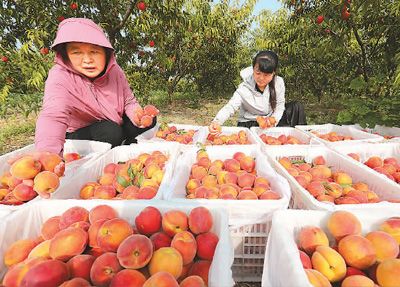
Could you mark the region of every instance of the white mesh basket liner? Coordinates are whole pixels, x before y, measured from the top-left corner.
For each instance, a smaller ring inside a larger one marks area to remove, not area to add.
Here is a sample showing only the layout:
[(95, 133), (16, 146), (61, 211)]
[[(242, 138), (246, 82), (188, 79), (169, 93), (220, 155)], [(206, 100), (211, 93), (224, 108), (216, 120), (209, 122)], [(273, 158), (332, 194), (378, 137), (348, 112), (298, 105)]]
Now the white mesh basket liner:
[[(61, 186), (69, 182), (69, 179), (77, 173), (78, 169), (86, 164), (89, 164), (97, 158), (111, 149), (111, 145), (107, 143), (85, 140), (66, 140), (64, 147), (64, 153), (70, 153), (75, 152), (80, 154), (82, 158), (78, 160), (67, 163), (66, 166), (64, 176), (60, 178), (60, 186)], [(7, 161), (19, 155), (30, 153), (35, 151), (35, 146), (32, 144), (22, 148), (0, 156), (0, 175), (9, 170), (10, 166)], [(21, 208), (34, 201), (40, 200), (42, 198), (38, 196), (30, 201), (19, 206), (5, 205), (0, 204), (0, 219), (13, 211)]]
[(372, 132), (375, 132), (382, 136), (392, 136), (395, 138), (389, 139), (387, 140), (390, 141), (400, 142), (400, 128), (398, 127), (388, 127), (379, 125), (375, 125), (374, 130), (373, 128)]
[[(378, 135), (367, 133), (352, 127), (346, 126), (341, 126), (330, 124), (315, 126), (295, 126), (304, 131), (311, 136), (317, 140), (329, 146), (334, 146), (346, 144), (358, 144), (361, 142), (377, 142), (382, 141), (385, 139)], [(323, 139), (319, 137), (312, 133), (312, 130), (320, 134), (326, 134), (330, 132), (335, 132), (339, 135), (344, 136), (349, 136), (353, 137), (353, 140), (348, 140), (332, 142)]]
[[(190, 130), (196, 130), (196, 131), (193, 137), (193, 143), (187, 145), (183, 144), (181, 145), (187, 146), (194, 145), (198, 142), (203, 142), (204, 140), (205, 135), (206, 131), (206, 127), (193, 125), (179, 124), (169, 123), (168, 126), (175, 126), (179, 131), (179, 129)], [(160, 142), (158, 143), (171, 142), (165, 140), (161, 138), (156, 137), (156, 133), (160, 127), (160, 123), (157, 123), (153, 128), (147, 131), (136, 137), (136, 139), (138, 143), (149, 142)]]
[[(302, 227), (309, 226), (316, 226), (322, 228), (327, 235), (332, 244), (334, 241), (327, 228), (327, 220), (332, 212), (326, 211), (294, 210), (282, 210), (274, 213), (272, 221), (272, 227), (269, 235), (265, 254), (264, 267), (262, 282), (262, 287), (288, 287), (286, 286), (312, 287), (308, 280), (299, 257), (299, 252), (296, 243), (298, 233)], [(388, 218), (396, 216), (400, 216), (400, 210), (397, 208), (390, 208), (386, 207), (372, 212), (368, 210), (358, 211), (351, 211), (360, 220), (362, 227), (362, 234), (364, 235), (372, 231), (378, 230), (380, 224)]]
[[(394, 185), (395, 188), (398, 184), (388, 178), (384, 175), (380, 173), (375, 171), (364, 164), (363, 163), (371, 157), (374, 156), (378, 156), (384, 159), (390, 157), (395, 157), (400, 164), (400, 143), (392, 142), (385, 142), (381, 143), (362, 143), (358, 145), (342, 145), (333, 148), (341, 154), (348, 157), (353, 163), (358, 165), (363, 168), (374, 172), (378, 175), (384, 180), (388, 181)], [(360, 157), (360, 163), (347, 155), (350, 153), (357, 153)]]
[[(244, 131), (245, 131), (249, 142), (250, 143), (246, 145), (252, 145), (259, 144), (259, 142), (257, 138), (257, 135), (255, 134), (249, 129), (245, 127), (238, 127), (222, 126), (221, 129), (221, 135), (229, 135), (236, 134), (243, 130)], [(203, 142), (201, 143), (205, 143), (207, 141), (208, 133), (209, 135), (208, 129), (206, 126), (206, 135)], [(236, 146), (234, 145), (228, 144), (230, 145), (225, 144), (220, 146)], [(209, 145), (213, 145), (211, 144), (206, 144)], [(236, 144), (239, 145), (240, 147), (240, 144)]]
[(103, 173), (103, 169), (107, 164), (112, 163), (124, 162), (130, 159), (136, 158), (138, 156), (142, 153), (150, 153), (157, 150), (162, 152), (168, 156), (169, 158), (165, 166), (165, 171), (164, 176), (157, 193), (154, 199), (161, 199), (164, 190), (168, 189), (168, 184), (171, 180), (176, 158), (179, 152), (179, 146), (175, 143), (167, 143), (163, 144), (151, 143), (142, 144), (134, 144), (127, 146), (120, 146), (112, 149), (97, 159), (93, 162), (82, 167), (79, 171), (67, 184), (63, 184), (56, 192), (52, 194), (52, 199), (79, 199), (80, 188), (87, 182), (95, 182)]
[(396, 199), (400, 199), (400, 187), (392, 184), (391, 182), (384, 180), (374, 171), (366, 169), (356, 164), (351, 160), (344, 156), (324, 146), (312, 146), (306, 147), (287, 146), (278, 148), (269, 151), (268, 155), (273, 164), (278, 172), (283, 175), (289, 182), (292, 192), (292, 202), (293, 208), (304, 209), (327, 210), (358, 210), (380, 208), (384, 206), (400, 206), (400, 204), (383, 201), (379, 203), (357, 204), (348, 204), (336, 205), (332, 203), (325, 202), (321, 202), (316, 199), (294, 179), (278, 161), (282, 157), (288, 157), (291, 159), (300, 160), (304, 159), (305, 161), (310, 163), (316, 156), (322, 155), (325, 159), (327, 163), (326, 165), (331, 168), (333, 172), (340, 170), (349, 174), (353, 178), (353, 183), (362, 182), (368, 184), (370, 190), (374, 191), (378, 195), (381, 200)]
[(258, 146), (234, 146), (226, 147), (228, 146), (215, 146), (206, 148), (209, 156), (212, 161), (217, 159), (224, 160), (233, 157), (234, 153), (240, 151), (255, 158), (257, 175), (265, 177), (270, 181), (271, 189), (277, 192), (281, 195), (281, 199), (277, 200), (234, 200), (212, 199), (186, 199), (186, 185), (189, 178), (192, 165), (196, 162), (196, 157), (197, 149), (193, 149), (187, 150), (179, 157), (175, 174), (168, 193), (164, 198), (182, 205), (187, 203), (194, 202), (207, 206), (227, 209), (229, 214), (229, 223), (232, 228), (237, 228), (244, 225), (251, 224), (264, 223), (268, 221), (273, 211), (280, 209), (287, 209), (291, 195), (289, 186), (287, 182), (282, 176), (278, 175), (268, 162), (266, 157), (260, 150)]
[(290, 136), (292, 136), (296, 138), (302, 142), (303, 143), (299, 145), (320, 144), (322, 144), (321, 143), (317, 141), (312, 137), (306, 133), (301, 130), (293, 128), (294, 127), (274, 127), (266, 129), (262, 129), (258, 127), (251, 127), (251, 131), (257, 135), (257, 140), (258, 140), (260, 144), (265, 145), (265, 147), (273, 147), (276, 145), (269, 145), (263, 142), (260, 136), (263, 134), (277, 138), (281, 135)]
[[(21, 239), (31, 238), (35, 238), (40, 235), (40, 229), (45, 220), (54, 216), (60, 215), (69, 208), (76, 206), (80, 206), (89, 210), (98, 205), (108, 205), (113, 207), (118, 213), (119, 217), (123, 218), (133, 225), (135, 217), (147, 206), (153, 206), (159, 209), (162, 214), (167, 211), (176, 209), (184, 211), (188, 214), (196, 205), (192, 204), (188, 204), (184, 206), (177, 206), (176, 204), (158, 200), (146, 201), (118, 201), (96, 200), (85, 201), (83, 200), (43, 200), (33, 204), (28, 207), (15, 212), (0, 224), (0, 258), (3, 259), (6, 249), (14, 242)], [(234, 285), (232, 277), (231, 267), (233, 260), (233, 250), (228, 227), (228, 221), (227, 214), (221, 210), (212, 207), (208, 207), (214, 219), (214, 223), (212, 231), (218, 236), (219, 240), (211, 266), (209, 273), (209, 286), (216, 287), (230, 287)], [(6, 270), (3, 260), (0, 261), (0, 277), (3, 276)]]

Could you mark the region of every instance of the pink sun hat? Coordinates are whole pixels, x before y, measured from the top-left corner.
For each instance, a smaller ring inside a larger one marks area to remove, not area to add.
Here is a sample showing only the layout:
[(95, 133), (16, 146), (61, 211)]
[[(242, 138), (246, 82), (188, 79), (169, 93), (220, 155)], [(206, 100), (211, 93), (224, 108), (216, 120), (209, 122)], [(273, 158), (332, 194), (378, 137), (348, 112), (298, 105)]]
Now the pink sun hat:
[(113, 49), (113, 48), (107, 37), (101, 27), (100, 27), (90, 19), (82, 18), (67, 18), (59, 24), (55, 40), (51, 46), (53, 48), (58, 45), (63, 43), (72, 42), (80, 42), (93, 44), (107, 48)]

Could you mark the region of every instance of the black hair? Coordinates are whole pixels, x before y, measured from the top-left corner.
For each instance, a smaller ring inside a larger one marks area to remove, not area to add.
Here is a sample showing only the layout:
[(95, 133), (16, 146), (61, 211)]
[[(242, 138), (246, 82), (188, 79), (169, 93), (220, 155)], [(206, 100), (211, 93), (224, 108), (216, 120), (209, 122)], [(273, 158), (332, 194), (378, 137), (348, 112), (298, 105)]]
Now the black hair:
[[(268, 50), (264, 50), (257, 53), (258, 54), (254, 57), (252, 65), (253, 69), (258, 63), (258, 68), (261, 72), (266, 73), (275, 73), (278, 67), (278, 57), (276, 53), (272, 51)], [(275, 86), (276, 74), (274, 74), (273, 78), (269, 84), (270, 97), (269, 101), (272, 109), (274, 111), (276, 107), (277, 102), (276, 101), (276, 93)]]

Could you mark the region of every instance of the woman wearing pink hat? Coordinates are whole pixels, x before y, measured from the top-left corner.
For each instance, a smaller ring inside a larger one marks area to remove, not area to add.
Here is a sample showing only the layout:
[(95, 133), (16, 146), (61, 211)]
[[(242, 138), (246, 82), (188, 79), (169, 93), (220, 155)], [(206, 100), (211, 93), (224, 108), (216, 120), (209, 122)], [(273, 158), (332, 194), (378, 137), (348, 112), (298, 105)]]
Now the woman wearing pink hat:
[(123, 71), (116, 61), (113, 48), (102, 29), (91, 20), (80, 18), (70, 18), (62, 21), (59, 25), (55, 41), (52, 46), (56, 53), (55, 64), (49, 72), (45, 85), (43, 105), (36, 124), (35, 141), (36, 150), (52, 152), (62, 154), (65, 139), (83, 139), (107, 142), (114, 146), (120, 145), (124, 140), (126, 145), (135, 141), (135, 137), (154, 126), (156, 122), (156, 118), (145, 126), (140, 126), (136, 112), (140, 107), (130, 88)]

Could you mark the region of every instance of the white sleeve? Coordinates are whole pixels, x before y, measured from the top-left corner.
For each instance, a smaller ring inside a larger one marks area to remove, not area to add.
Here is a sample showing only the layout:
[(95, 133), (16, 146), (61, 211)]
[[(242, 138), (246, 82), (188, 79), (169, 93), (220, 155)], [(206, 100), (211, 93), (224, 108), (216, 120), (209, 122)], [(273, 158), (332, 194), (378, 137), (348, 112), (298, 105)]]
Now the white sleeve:
[(232, 97), (226, 105), (222, 108), (219, 111), (213, 120), (214, 121), (221, 125), (231, 116), (238, 110), (242, 103), (242, 99), (240, 95), (237, 90), (236, 90)]
[(282, 116), (285, 109), (285, 86), (284, 82), (282, 78), (277, 78), (276, 85), (275, 84), (276, 98), (276, 106), (275, 110), (272, 115), (276, 120), (276, 123), (277, 125), (282, 117)]

